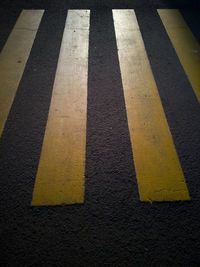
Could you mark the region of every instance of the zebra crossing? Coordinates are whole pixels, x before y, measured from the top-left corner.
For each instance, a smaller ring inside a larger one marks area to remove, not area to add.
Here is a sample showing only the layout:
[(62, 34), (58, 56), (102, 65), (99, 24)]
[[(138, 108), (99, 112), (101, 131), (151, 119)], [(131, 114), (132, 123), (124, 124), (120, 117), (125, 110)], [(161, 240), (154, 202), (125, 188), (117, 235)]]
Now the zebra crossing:
[[(87, 81), (89, 28), (90, 10), (69, 10), (63, 35), (49, 113), (33, 195), (32, 205), (51, 205), (84, 203), (85, 158), (86, 138), (87, 102)], [(164, 201), (189, 200), (190, 198), (179, 160), (175, 148), (150, 67), (135, 15), (133, 10), (113, 10), (113, 15), (118, 51), (119, 62), (121, 71), (129, 129), (139, 190), (141, 201)], [(3, 129), (29, 54), (44, 11), (39, 10), (31, 11), (25, 10), (21, 15), (17, 23), (21, 32), (25, 31), (34, 33), (27, 48), (22, 49), (27, 52), (23, 60), (16, 51), (17, 58), (12, 57), (14, 69), (11, 74), (16, 73), (15, 68), (20, 67), (20, 72), (10, 93), (7, 89), (8, 85), (1, 85), (1, 99), (5, 106), (1, 111), (2, 115), (1, 124)], [(6, 49), (1, 52), (0, 64), (2, 64), (0, 75), (5, 78), (5, 83), (14, 79), (5, 75), (5, 64)], [(198, 70), (198, 49), (195, 45), (194, 61)], [(27, 25), (27, 20), (32, 24), (35, 22), (33, 29)], [(12, 39), (12, 46), (16, 43)], [(11, 69), (9, 64), (7, 73)], [(196, 93), (198, 88), (193, 87)], [(14, 28), (10, 36), (15, 32)], [(25, 40), (21, 36), (20, 40)], [(5, 46), (9, 43), (9, 39)]]

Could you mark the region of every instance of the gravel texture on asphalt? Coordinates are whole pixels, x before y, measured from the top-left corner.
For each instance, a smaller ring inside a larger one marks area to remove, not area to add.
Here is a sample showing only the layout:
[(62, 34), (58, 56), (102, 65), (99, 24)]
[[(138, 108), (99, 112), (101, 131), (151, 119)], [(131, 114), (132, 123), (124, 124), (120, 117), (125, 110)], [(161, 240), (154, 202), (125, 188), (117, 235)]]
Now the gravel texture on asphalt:
[[(138, 1), (49, 1), (2, 1), (0, 11), (0, 50), (2, 49), (22, 8), (45, 8), (45, 12), (5, 127), (4, 132), (0, 140), (0, 218), (1, 248), (0, 267), (13, 266), (33, 267), (42, 266), (149, 266), (199, 266), (200, 258), (200, 138), (200, 106), (156, 11), (156, 8), (179, 7), (189, 26), (198, 40), (200, 40), (198, 9), (191, 9), (199, 3), (193, 1), (189, 9), (188, 1)], [(42, 145), (64, 26), (68, 8), (91, 8), (89, 50), (87, 130), (85, 200), (84, 205), (76, 205), (49, 207), (31, 207), (30, 204)], [(140, 203), (128, 128), (126, 111), (116, 45), (116, 41), (111, 8), (135, 8), (136, 13), (148, 56), (166, 115), (191, 196), (191, 202)]]

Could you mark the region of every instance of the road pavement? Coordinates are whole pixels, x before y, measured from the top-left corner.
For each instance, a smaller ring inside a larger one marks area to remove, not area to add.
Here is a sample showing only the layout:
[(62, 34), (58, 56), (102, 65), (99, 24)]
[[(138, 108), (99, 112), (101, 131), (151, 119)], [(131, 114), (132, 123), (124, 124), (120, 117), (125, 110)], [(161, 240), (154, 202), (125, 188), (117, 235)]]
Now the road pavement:
[[(0, 11), (0, 49), (1, 52), (22, 9), (41, 8), (45, 11), (5, 126), (0, 142), (0, 191), (1, 249), (0, 266), (35, 266), (141, 266), (199, 266), (200, 262), (200, 156), (200, 110), (199, 103), (157, 12), (156, 8), (178, 8), (197, 40), (200, 42), (198, 1), (194, 1), (189, 5), (187, 1), (166, 1), (36, 1), (3, 1)], [(83, 204), (34, 207), (30, 206), (45, 132), (54, 81), (65, 22), (68, 9), (80, 9), (90, 9), (90, 31), (89, 42), (87, 120), (85, 178), (85, 199)], [(134, 9), (136, 14), (150, 64), (185, 178), (191, 199), (190, 201), (155, 202), (149, 203), (140, 201), (136, 173), (133, 160), (134, 154), (132, 150), (125, 102), (112, 14), (114, 8)]]

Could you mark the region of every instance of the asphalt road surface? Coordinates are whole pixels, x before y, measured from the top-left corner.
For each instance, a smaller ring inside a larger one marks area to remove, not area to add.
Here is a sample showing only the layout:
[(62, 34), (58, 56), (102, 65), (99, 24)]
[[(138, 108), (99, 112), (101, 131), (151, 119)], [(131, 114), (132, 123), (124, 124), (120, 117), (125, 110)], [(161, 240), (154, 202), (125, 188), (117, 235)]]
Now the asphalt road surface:
[[(200, 13), (198, 1), (125, 1), (52, 1), (2, 1), (0, 11), (0, 50), (2, 50), (20, 14), (23, 9), (44, 9), (45, 11), (6, 123), (0, 142), (0, 228), (1, 238), (0, 267), (13, 266), (28, 267), (35, 266), (80, 266), (84, 267), (103, 266), (192, 266), (200, 266), (200, 105), (157, 12), (157, 8), (178, 8), (196, 38), (200, 43)], [(85, 199), (83, 204), (48, 206), (39, 207), (30, 205), (47, 121), (52, 92), (64, 27), (68, 9), (90, 9), (90, 24), (88, 70), (88, 91), (85, 178)], [(136, 173), (134, 165), (125, 103), (112, 14), (113, 8), (122, 9), (134, 9), (136, 14), (150, 64), (185, 178), (191, 199), (190, 201), (155, 202), (149, 203), (140, 201)]]

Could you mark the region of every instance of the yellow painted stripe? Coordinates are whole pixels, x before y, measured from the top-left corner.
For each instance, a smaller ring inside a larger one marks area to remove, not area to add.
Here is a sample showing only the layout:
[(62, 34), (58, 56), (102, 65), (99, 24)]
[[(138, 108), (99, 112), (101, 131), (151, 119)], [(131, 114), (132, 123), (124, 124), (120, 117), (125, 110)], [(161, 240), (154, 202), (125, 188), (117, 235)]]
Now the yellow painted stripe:
[(193, 88), (199, 102), (200, 102), (200, 46), (187, 25), (182, 16), (178, 10), (166, 9), (159, 9), (158, 12), (167, 32), (170, 39), (175, 49), (181, 63)]
[(43, 205), (54, 205), (65, 204), (84, 203), (85, 165), (86, 131), (87, 95), (88, 54), (89, 24), (89, 18), (90, 14), (89, 10), (69, 10), (64, 31), (56, 74), (53, 90), (48, 120), (45, 134), (39, 166), (33, 195), (32, 204), (36, 206)]
[(44, 10), (23, 10), (18, 19), (3, 49), (0, 55), (0, 136), (1, 136), (12, 104), (20, 81), (28, 58), (40, 23)]
[(164, 112), (147, 56), (135, 14), (133, 10), (113, 10), (113, 14), (118, 50), (119, 59), (125, 98), (129, 128), (135, 165), (140, 197), (141, 201), (145, 201), (149, 202), (156, 201), (165, 201), (186, 200), (190, 199), (186, 184), (173, 142), (172, 138)]

